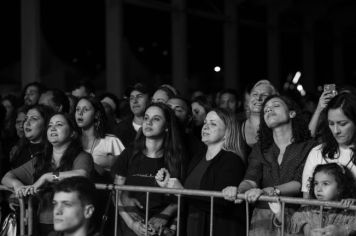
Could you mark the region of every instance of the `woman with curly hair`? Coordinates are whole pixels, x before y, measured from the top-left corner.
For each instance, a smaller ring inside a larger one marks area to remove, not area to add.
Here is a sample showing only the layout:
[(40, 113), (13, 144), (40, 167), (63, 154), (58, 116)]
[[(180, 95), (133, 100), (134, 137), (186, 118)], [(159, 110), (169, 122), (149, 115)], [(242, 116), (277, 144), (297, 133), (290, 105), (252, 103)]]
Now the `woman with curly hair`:
[(103, 182), (109, 181), (109, 172), (111, 167), (115, 160), (115, 157), (119, 155), (124, 149), (122, 142), (114, 135), (105, 134), (106, 117), (104, 108), (100, 101), (93, 97), (84, 97), (79, 99), (77, 105), (76, 104), (75, 119), (77, 124), (80, 129), (81, 139), (84, 150), (92, 155), (97, 175), (95, 180), (98, 181)]
[(309, 198), (309, 190), (310, 180), (315, 167), (320, 164), (324, 164), (334, 162), (346, 166), (352, 173), (356, 179), (356, 167), (355, 152), (354, 150), (356, 142), (355, 132), (356, 108), (356, 96), (350, 93), (341, 93), (334, 97), (328, 104), (322, 117), (321, 130), (321, 137), (322, 143), (311, 150), (307, 159), (303, 173), (302, 186), (302, 191), (305, 198)]
[[(16, 168), (27, 162), (43, 152), (44, 145), (46, 138), (46, 125), (48, 122), (50, 116), (53, 112), (51, 109), (43, 105), (34, 105), (28, 107), (23, 111), (25, 114), (24, 120), (22, 124), (19, 124), (19, 132), (21, 132), (21, 127), (22, 125), (23, 137), (19, 139), (18, 143), (12, 149), (10, 153), (10, 169)], [(19, 118), (19, 122), (23, 121)]]
[[(310, 136), (310, 132), (306, 123), (301, 115), (301, 111), (295, 102), (285, 97), (277, 95), (274, 95), (267, 98), (263, 104), (260, 120), (259, 142), (254, 146), (248, 160), (248, 167), (244, 179), (238, 187), (229, 187), (223, 190), (226, 200), (236, 200), (236, 193), (244, 193), (247, 201), (253, 203), (257, 201), (261, 195), (269, 195), (298, 196), (300, 192), (302, 172), (306, 158), (310, 150), (314, 146), (313, 142), (309, 142)], [(264, 202), (258, 202), (255, 207), (252, 218), (251, 226), (249, 235), (278, 235), (278, 230), (272, 225), (273, 214), (269, 209), (268, 204)], [(287, 208), (290, 212), (292, 209)]]

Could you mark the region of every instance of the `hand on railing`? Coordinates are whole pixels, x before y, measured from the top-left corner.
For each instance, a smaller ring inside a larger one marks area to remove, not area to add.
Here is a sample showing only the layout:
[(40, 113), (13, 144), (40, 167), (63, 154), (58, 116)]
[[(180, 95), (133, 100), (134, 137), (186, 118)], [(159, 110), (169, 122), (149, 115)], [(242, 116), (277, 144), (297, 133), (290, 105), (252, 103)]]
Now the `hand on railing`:
[(153, 231), (158, 232), (159, 236), (160, 234), (167, 224), (169, 219), (169, 216), (161, 214), (157, 214), (159, 215), (154, 216), (149, 219), (148, 223), (153, 230)]
[(155, 177), (157, 184), (161, 187), (167, 187), (168, 182), (170, 178), (170, 174), (168, 170), (165, 168), (161, 168), (157, 173)]
[[(131, 225), (129, 225), (129, 227), (136, 235), (140, 236), (144, 236), (146, 235), (146, 227), (144, 223), (140, 221), (132, 221)], [(148, 235), (152, 235), (153, 234), (149, 231), (151, 230), (147, 230), (148, 231)]]
[(250, 203), (255, 203), (264, 192), (262, 189), (257, 188), (253, 188), (245, 192), (245, 196), (246, 200)]

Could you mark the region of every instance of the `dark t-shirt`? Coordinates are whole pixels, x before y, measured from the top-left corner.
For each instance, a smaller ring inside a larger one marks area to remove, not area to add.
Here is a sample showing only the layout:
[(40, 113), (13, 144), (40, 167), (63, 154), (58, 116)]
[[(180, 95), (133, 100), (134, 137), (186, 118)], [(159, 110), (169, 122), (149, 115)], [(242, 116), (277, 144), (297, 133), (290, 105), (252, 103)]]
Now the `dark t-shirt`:
[(44, 149), (44, 144), (40, 143), (32, 144), (34, 143), (28, 143), (23, 146), (21, 150), (19, 150), (15, 156), (10, 160), (10, 168), (13, 169), (14, 169), (26, 163), (27, 162), (40, 154), (42, 154)]
[[(112, 168), (113, 174), (121, 176), (126, 177), (125, 185), (147, 186), (152, 187), (159, 187), (155, 180), (155, 176), (160, 169), (165, 167), (164, 162), (164, 158), (150, 158), (146, 156), (141, 152), (133, 156), (133, 147), (128, 147), (123, 151), (117, 159)], [(155, 194), (151, 193), (149, 199), (150, 199), (149, 206), (149, 211), (150, 215), (158, 213), (162, 211), (170, 202), (169, 198), (162, 194)], [(130, 197), (135, 198), (140, 202), (145, 210), (146, 202), (146, 192), (130, 192), (129, 195)]]
[(133, 117), (131, 117), (129, 118), (124, 120), (119, 123), (115, 132), (115, 134), (121, 141), (125, 147), (130, 146), (128, 145), (132, 144), (135, 139), (137, 133), (133, 126), (132, 121), (133, 123)]

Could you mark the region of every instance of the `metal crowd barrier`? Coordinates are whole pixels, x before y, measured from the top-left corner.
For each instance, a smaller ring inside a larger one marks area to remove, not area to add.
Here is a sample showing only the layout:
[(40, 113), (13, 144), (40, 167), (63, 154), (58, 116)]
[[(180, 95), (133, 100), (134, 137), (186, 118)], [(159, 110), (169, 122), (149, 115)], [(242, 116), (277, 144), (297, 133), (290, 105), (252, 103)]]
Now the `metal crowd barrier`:
[[(100, 184), (96, 184), (96, 188), (100, 190), (106, 190), (115, 191), (115, 214), (114, 235), (116, 236), (118, 232), (118, 203), (119, 191), (146, 192), (146, 210), (145, 217), (146, 229), (148, 225), (149, 201), (150, 193), (172, 194), (176, 195), (178, 200), (177, 219), (177, 236), (180, 236), (181, 203), (181, 196), (196, 196), (207, 197), (211, 199), (210, 210), (210, 228), (209, 235), (212, 236), (214, 223), (213, 221), (214, 211), (214, 198), (223, 198), (222, 193), (217, 191), (190, 190), (188, 189), (172, 189), (156, 187), (131, 186), (127, 185)], [(261, 196), (258, 201), (273, 202), (280, 202), (282, 206), (282, 224), (280, 232), (280, 235), (284, 236), (284, 212), (286, 203), (291, 204), (303, 205), (320, 206), (320, 228), (322, 225), (322, 216), (324, 207), (328, 207), (353, 210), (356, 210), (356, 206), (344, 207), (340, 202), (322, 201), (299, 198), (271, 196)], [(32, 199), (28, 197), (28, 214), (26, 219), (25, 213), (25, 204), (24, 199), (20, 198), (19, 200), (20, 208), (20, 236), (32, 235), (33, 231), (33, 222), (32, 215), (33, 217)], [(246, 207), (246, 235), (248, 236), (249, 228), (249, 203), (245, 201)], [(12, 190), (4, 186), (0, 185), (0, 190), (13, 192)], [(25, 234), (25, 222), (27, 218), (28, 222), (28, 234)], [(244, 194), (238, 194), (239, 199), (245, 200), (245, 196)], [(147, 230), (145, 235), (148, 235)]]
[[(173, 189), (154, 187), (130, 186), (128, 185), (96, 184), (96, 188), (100, 190), (108, 190), (115, 191), (115, 216), (114, 235), (117, 235), (118, 229), (118, 201), (119, 191), (123, 191), (146, 192), (146, 213), (145, 217), (146, 229), (148, 225), (149, 199), (150, 193), (173, 194), (177, 196), (178, 200), (177, 223), (177, 236), (181, 235), (180, 234), (181, 204), (181, 196), (199, 196), (208, 197), (211, 199), (210, 210), (210, 228), (209, 235), (212, 236), (213, 234), (213, 230), (214, 202), (214, 198), (223, 198), (223, 194), (221, 192), (213, 191), (194, 190), (184, 189)], [(356, 210), (356, 206), (345, 207), (339, 202), (323, 201), (299, 198), (290, 197), (268, 196), (261, 196), (258, 201), (273, 202), (280, 202), (282, 206), (282, 224), (280, 232), (280, 236), (284, 236), (284, 217), (285, 205), (286, 203), (291, 204), (303, 205), (318, 206), (320, 207), (320, 227), (322, 227), (323, 211), (324, 207), (328, 207), (344, 209)], [(246, 235), (248, 236), (249, 230), (249, 203), (245, 201), (246, 207)], [(245, 196), (244, 194), (238, 194), (239, 199), (245, 200)], [(146, 231), (146, 236), (148, 235), (147, 229)]]
[[(29, 198), (28, 205), (28, 217), (25, 216), (25, 202), (23, 198), (18, 198), (19, 203), (20, 217), (19, 216), (20, 222), (19, 221), (20, 229), (20, 236), (32, 235), (33, 230), (32, 225), (33, 227), (32, 208), (32, 200), (33, 199)], [(6, 186), (0, 185), (0, 191), (5, 191), (12, 193), (14, 193), (14, 191)], [(28, 234), (25, 234), (25, 224), (26, 218), (28, 221)]]

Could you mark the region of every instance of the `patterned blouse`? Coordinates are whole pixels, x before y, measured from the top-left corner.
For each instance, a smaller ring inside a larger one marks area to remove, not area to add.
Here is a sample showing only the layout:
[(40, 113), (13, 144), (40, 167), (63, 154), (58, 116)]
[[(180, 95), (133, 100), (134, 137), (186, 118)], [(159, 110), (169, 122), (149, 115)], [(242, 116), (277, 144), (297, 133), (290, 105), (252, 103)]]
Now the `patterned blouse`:
[[(315, 146), (315, 142), (311, 141), (305, 141), (307, 142), (293, 143), (287, 146), (282, 160), (281, 164), (278, 163), (279, 149), (275, 143), (266, 151), (262, 153), (259, 142), (254, 146), (248, 160), (248, 167), (244, 179), (254, 181), (258, 186), (260, 188), (272, 187), (293, 181), (301, 182), (304, 165), (306, 159), (310, 150)], [(257, 207), (262, 208), (268, 208), (268, 203), (258, 203)]]

